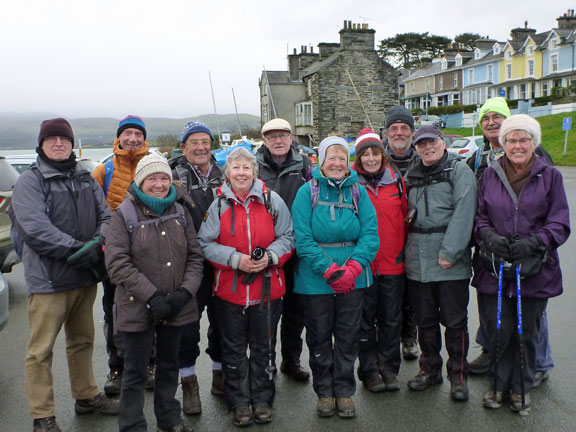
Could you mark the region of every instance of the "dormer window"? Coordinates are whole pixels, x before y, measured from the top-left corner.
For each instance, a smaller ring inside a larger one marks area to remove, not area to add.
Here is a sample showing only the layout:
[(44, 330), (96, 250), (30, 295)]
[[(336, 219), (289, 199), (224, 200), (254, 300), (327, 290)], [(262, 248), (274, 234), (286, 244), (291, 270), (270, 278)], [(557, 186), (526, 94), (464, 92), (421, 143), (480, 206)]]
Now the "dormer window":
[(507, 60), (511, 60), (512, 56), (512, 50), (508, 50), (506, 51), (505, 52), (505, 59)]
[(527, 47), (526, 52), (527, 55), (530, 56), (534, 55), (534, 47), (535, 46), (531, 45)]
[(501, 48), (499, 44), (495, 44), (493, 47), (493, 55), (499, 55), (501, 52)]
[(482, 54), (480, 50), (481, 49), (476, 48), (474, 52), (474, 56), (475, 60), (477, 60), (481, 58)]
[(442, 58), (441, 63), (441, 68), (442, 70), (446, 70), (448, 66), (448, 63), (446, 59), (444, 58)]
[(558, 39), (556, 38), (549, 40), (549, 49), (557, 49), (558, 41)]
[(455, 66), (462, 66), (462, 56), (459, 54), (458, 53), (455, 57)]

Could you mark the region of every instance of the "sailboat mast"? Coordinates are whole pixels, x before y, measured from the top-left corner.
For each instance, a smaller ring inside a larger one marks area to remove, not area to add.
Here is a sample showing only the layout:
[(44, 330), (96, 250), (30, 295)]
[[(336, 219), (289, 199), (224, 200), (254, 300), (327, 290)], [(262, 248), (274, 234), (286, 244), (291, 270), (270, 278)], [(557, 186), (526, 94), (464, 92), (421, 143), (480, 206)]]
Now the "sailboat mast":
[(238, 113), (236, 101), (233, 87), (232, 86), (232, 91), (235, 108), (236, 115), (239, 129), (241, 139), (243, 137), (240, 121)]
[(213, 88), (210, 71), (208, 71), (212, 98), (213, 103), (214, 111), (217, 128), (219, 139), (220, 144), (222, 144), (222, 138), (220, 130), (219, 125), (216, 107), (214, 95)]

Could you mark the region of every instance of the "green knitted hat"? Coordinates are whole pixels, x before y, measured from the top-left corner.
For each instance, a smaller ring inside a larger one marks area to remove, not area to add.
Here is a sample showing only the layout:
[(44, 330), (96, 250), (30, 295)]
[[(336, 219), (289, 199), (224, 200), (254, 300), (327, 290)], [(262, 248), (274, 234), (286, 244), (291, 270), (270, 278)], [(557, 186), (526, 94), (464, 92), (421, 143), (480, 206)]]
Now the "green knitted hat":
[(481, 127), (482, 125), (482, 119), (484, 115), (490, 112), (494, 112), (502, 115), (507, 118), (511, 116), (511, 113), (508, 107), (506, 100), (502, 97), (495, 97), (486, 100), (485, 104), (480, 108), (478, 122)]

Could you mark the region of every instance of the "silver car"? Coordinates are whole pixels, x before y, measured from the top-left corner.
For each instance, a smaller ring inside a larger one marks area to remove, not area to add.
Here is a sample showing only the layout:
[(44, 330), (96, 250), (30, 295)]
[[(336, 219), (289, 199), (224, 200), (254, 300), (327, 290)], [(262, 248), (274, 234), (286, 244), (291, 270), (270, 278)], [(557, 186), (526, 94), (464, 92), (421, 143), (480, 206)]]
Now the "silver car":
[(8, 285), (7, 281), (3, 278), (2, 272), (0, 272), (0, 330), (6, 325), (8, 319), (9, 313), (9, 294)]

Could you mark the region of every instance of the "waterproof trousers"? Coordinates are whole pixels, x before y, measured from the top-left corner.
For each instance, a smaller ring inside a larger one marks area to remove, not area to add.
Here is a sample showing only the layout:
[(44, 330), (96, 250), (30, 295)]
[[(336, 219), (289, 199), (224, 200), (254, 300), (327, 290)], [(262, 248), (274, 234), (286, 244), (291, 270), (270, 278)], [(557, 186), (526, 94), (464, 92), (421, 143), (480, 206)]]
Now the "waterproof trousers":
[(442, 281), (425, 283), (409, 280), (412, 303), (415, 309), (418, 326), (418, 339), (421, 351), (419, 362), (420, 370), (431, 375), (441, 374), (443, 361), (440, 353), (442, 346), (440, 324), (445, 327), (445, 345), (448, 353), (447, 374), (450, 380), (465, 381), (468, 376), (468, 366), (467, 357), (469, 345), (469, 339), (467, 323), (467, 309), (469, 298), (469, 279)]
[(275, 348), (277, 326), (282, 308), (282, 300), (278, 299), (267, 303), (246, 307), (215, 298), (217, 317), (221, 327), (222, 347), (222, 358), (224, 378), (224, 394), (230, 410), (243, 405), (252, 405), (252, 407), (272, 407), (275, 395), (273, 352)]
[(65, 331), (67, 360), (71, 391), (73, 399), (91, 399), (100, 392), (94, 378), (92, 361), (94, 346), (94, 329), (93, 308), (97, 290), (96, 284), (92, 286), (52, 293), (29, 295), (27, 307), (29, 324), (29, 337), (25, 363), (26, 369), (26, 394), (31, 417), (35, 419), (54, 416), (54, 400), (52, 366), (53, 348), (57, 337), (63, 326)]
[(280, 331), (281, 343), (281, 352), (283, 361), (292, 364), (299, 364), (303, 345), (302, 334), (304, 327), (304, 311), (301, 295), (294, 293), (294, 267), (297, 259), (294, 255), (284, 266), (286, 292), (284, 297)]
[(400, 348), (402, 317), (403, 296), (405, 281), (405, 275), (375, 275), (373, 284), (364, 291), (363, 309), (360, 334), (359, 355), (359, 368), (358, 373), (361, 380), (379, 373), (398, 375), (401, 361)]
[(497, 352), (497, 367), (492, 369), (496, 369), (497, 384), (497, 391), (511, 391), (518, 394), (521, 392), (521, 383), (523, 379), (525, 392), (529, 392), (534, 383), (534, 377), (537, 370), (536, 360), (542, 313), (546, 310), (547, 299), (521, 298), (523, 357), (521, 360), (518, 333), (517, 297), (502, 296), (501, 317), (501, 327), (499, 332), (496, 331), (497, 309), (497, 296), (482, 294), (486, 303), (488, 325), (492, 336), (490, 347), (492, 353)]
[(114, 305), (114, 299), (116, 290), (116, 286), (112, 284), (109, 278), (105, 278), (102, 282), (103, 292), (102, 303), (104, 314), (104, 324), (103, 328), (106, 342), (106, 348), (108, 355), (108, 363), (110, 370), (114, 370), (122, 373), (124, 366), (122, 339), (117, 332), (114, 331), (113, 309)]
[(313, 377), (313, 387), (318, 397), (350, 397), (355, 393), (356, 385), (354, 374), (354, 365), (358, 355), (359, 345), (360, 326), (362, 315), (364, 289), (357, 289), (348, 294), (303, 295), (305, 307), (306, 339), (310, 354), (310, 365)]
[(417, 324), (416, 317), (414, 309), (411, 304), (410, 293), (410, 289), (409, 284), (407, 284), (405, 279), (404, 284), (404, 289), (402, 303), (402, 316), (401, 335), (401, 339), (402, 343), (412, 343), (417, 341)]
[(119, 432), (147, 432), (147, 423), (143, 412), (144, 402), (144, 390), (148, 375), (148, 367), (152, 353), (154, 343), (156, 343), (156, 362), (154, 396), (154, 411), (158, 428), (165, 430), (170, 430), (182, 421), (180, 415), (181, 410), (180, 403), (175, 397), (179, 378), (178, 357), (182, 335), (183, 326), (172, 326), (159, 324), (147, 330), (139, 332), (120, 332), (125, 347), (124, 368), (121, 390), (119, 417)]

